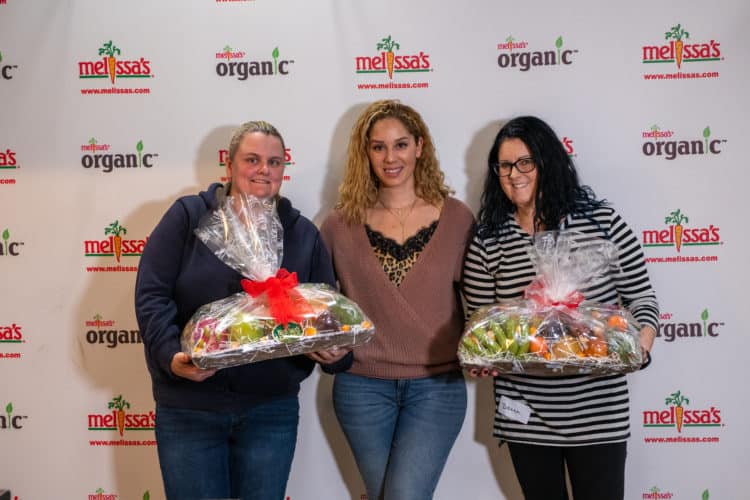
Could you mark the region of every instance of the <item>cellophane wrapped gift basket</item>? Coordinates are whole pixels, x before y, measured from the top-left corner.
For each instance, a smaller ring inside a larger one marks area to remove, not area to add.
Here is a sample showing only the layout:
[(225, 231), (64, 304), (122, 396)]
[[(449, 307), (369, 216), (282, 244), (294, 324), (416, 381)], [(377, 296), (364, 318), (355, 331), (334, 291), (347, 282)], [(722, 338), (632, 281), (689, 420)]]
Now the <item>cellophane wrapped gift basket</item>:
[(200, 307), (183, 329), (181, 340), (182, 349), (191, 356), (194, 364), (205, 369), (230, 367), (275, 358), (296, 355), (339, 347), (352, 347), (369, 341), (374, 333), (374, 326), (357, 305), (326, 284), (298, 283), (296, 274), (279, 267), (283, 256), (283, 229), (276, 210), (274, 198), (262, 199), (247, 195), (228, 196), (220, 207), (208, 213), (195, 230), (196, 236), (221, 260), (247, 278), (242, 280), (243, 291)]
[(626, 309), (618, 306), (585, 301), (583, 291), (595, 289), (608, 279), (607, 275), (617, 269), (615, 244), (571, 230), (538, 232), (529, 251), (538, 276), (524, 289), (524, 298), (480, 307), (470, 317), (459, 344), (458, 355), (463, 367), (494, 370), (501, 374), (506, 373), (551, 376), (579, 374), (606, 374), (625, 373), (638, 370), (643, 362), (639, 339), (639, 324)]

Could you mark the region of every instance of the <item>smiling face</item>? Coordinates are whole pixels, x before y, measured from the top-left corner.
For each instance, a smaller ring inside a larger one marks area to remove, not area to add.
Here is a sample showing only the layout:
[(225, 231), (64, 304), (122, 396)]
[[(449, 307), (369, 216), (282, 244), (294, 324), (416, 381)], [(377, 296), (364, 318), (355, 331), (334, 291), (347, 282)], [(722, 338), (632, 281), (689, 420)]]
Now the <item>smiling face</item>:
[[(520, 173), (516, 167), (511, 169), (511, 176), (504, 177), (500, 177), (500, 184), (504, 193), (519, 210), (534, 212), (535, 200), (538, 187), (538, 167), (527, 173)], [(498, 153), (498, 162), (515, 162), (520, 158), (532, 156), (528, 148), (524, 142), (517, 138), (507, 138), (501, 144)]]
[(400, 120), (391, 117), (381, 119), (373, 124), (369, 133), (367, 151), (371, 169), (380, 182), (380, 187), (392, 188), (402, 186), (414, 188), (414, 173), (417, 160), (421, 155), (423, 142), (421, 138), (417, 139), (409, 132)]
[(277, 137), (260, 132), (249, 132), (243, 136), (233, 157), (226, 162), (227, 176), (231, 181), (231, 188), (230, 195), (241, 193), (252, 195), (261, 198), (265, 198), (277, 195), (283, 181), (285, 164), (284, 149), (281, 140)]

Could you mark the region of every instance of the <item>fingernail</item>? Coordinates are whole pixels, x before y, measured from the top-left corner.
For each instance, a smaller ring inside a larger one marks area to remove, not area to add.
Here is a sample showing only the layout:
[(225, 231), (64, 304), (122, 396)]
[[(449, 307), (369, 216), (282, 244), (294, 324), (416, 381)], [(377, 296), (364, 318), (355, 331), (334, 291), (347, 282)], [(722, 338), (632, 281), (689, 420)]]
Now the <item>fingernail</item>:
[(478, 372), (477, 369), (470, 369), (470, 375), (475, 376), (479, 373)]
[(487, 368), (483, 368), (481, 372), (482, 376), (487, 376), (489, 374), (489, 370)]

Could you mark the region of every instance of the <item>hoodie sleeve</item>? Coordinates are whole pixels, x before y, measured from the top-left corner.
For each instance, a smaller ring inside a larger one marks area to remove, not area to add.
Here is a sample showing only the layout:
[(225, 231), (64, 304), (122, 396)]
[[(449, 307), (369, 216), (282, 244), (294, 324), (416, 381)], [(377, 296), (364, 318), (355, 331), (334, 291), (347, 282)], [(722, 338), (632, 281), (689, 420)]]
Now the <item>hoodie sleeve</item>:
[(137, 319), (147, 356), (167, 377), (174, 377), (169, 366), (175, 353), (181, 351), (180, 338), (181, 333), (176, 321), (178, 308), (174, 298), (176, 283), (181, 267), (182, 255), (190, 226), (190, 220), (184, 205), (179, 200), (170, 207), (149, 237), (140, 260), (135, 287), (135, 310)]

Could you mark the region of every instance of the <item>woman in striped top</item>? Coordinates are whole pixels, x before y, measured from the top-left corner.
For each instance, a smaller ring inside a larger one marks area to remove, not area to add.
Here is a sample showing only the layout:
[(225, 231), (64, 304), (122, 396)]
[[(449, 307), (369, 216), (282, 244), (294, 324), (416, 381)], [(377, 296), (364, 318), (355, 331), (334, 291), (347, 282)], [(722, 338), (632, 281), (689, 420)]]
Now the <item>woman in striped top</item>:
[[(536, 273), (528, 253), (534, 233), (543, 230), (569, 229), (609, 240), (617, 246), (618, 265), (606, 276), (596, 281), (582, 291), (586, 299), (607, 304), (618, 304), (628, 309), (640, 324), (640, 339), (645, 358), (649, 360), (658, 322), (658, 304), (649, 280), (641, 247), (634, 233), (617, 213), (603, 200), (597, 200), (589, 187), (580, 184), (575, 168), (553, 130), (539, 118), (526, 116), (513, 119), (500, 130), (489, 153), (488, 170), (481, 201), (478, 227), (465, 259), (463, 288), (470, 313), (481, 305), (519, 298)], [(523, 375), (495, 376), (495, 397), (498, 409), (495, 416), (494, 435), (508, 444), (515, 471), (527, 500), (555, 500), (568, 498), (565, 477), (567, 466), (575, 500), (623, 499), (626, 444), (629, 433), (629, 399), (625, 375), (601, 376), (576, 375), (551, 378)]]

